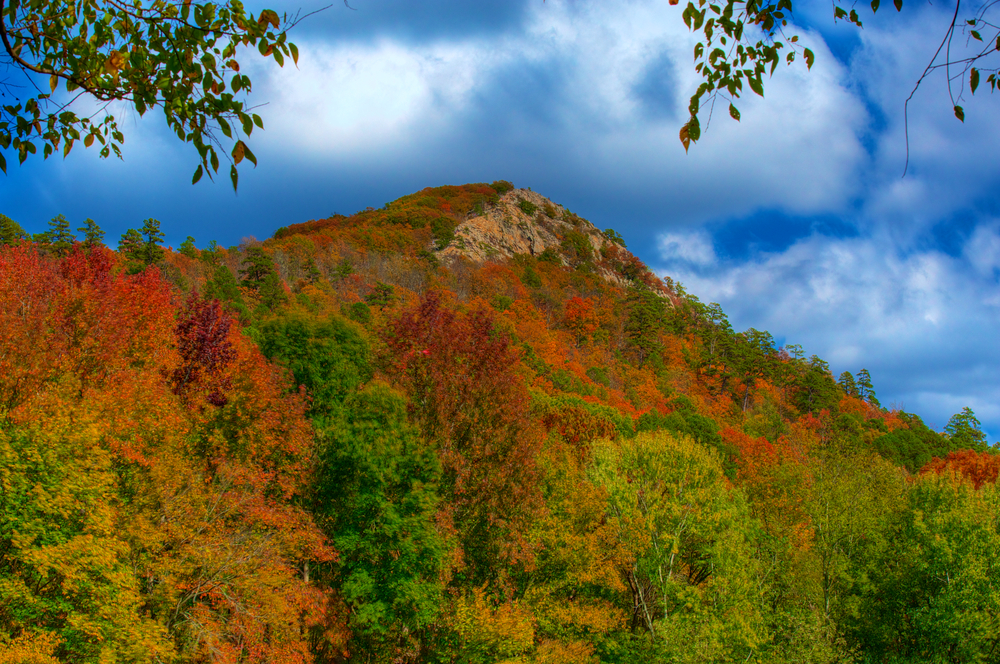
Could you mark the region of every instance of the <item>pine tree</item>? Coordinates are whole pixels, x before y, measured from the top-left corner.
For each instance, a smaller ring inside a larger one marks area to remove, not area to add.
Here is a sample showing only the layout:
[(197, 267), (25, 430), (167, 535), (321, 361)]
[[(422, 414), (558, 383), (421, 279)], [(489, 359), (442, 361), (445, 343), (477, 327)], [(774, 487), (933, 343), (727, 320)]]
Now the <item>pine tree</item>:
[(160, 229), (160, 222), (154, 218), (145, 219), (141, 232), (144, 240), (141, 252), (141, 258), (146, 265), (152, 265), (162, 260), (166, 252), (161, 245), (166, 238)]
[(18, 223), (5, 215), (0, 214), (0, 246), (7, 245), (12, 245), (22, 240), (26, 240), (30, 239), (28, 235)]
[(187, 236), (184, 242), (180, 245), (179, 250), (180, 253), (190, 258), (195, 259), (199, 257), (199, 252), (195, 245), (195, 239), (191, 236)]
[(945, 429), (950, 439), (952, 449), (972, 449), (978, 451), (985, 451), (988, 446), (986, 438), (980, 427), (980, 423), (971, 409), (966, 406), (958, 413), (951, 417)]
[(861, 399), (870, 403), (875, 406), (879, 406), (868, 370), (863, 368), (858, 373), (856, 377), (857, 392), (857, 396)]
[(269, 255), (260, 247), (251, 247), (247, 251), (242, 263), (240, 271), (241, 283), (243, 286), (257, 290), (263, 285), (269, 274), (274, 271), (274, 267), (273, 262)]
[(847, 396), (858, 397), (858, 387), (853, 375), (848, 371), (843, 371), (839, 377), (837, 383)]
[(49, 230), (41, 235), (44, 236), (43, 243), (49, 245), (53, 252), (61, 256), (67, 255), (76, 239), (74, 235), (70, 232), (70, 225), (68, 221), (62, 214), (59, 214), (49, 221)]
[(128, 259), (133, 260), (138, 258), (143, 244), (143, 239), (141, 234), (136, 229), (128, 229), (121, 237), (118, 244), (118, 252)]
[(84, 234), (84, 239), (83, 244), (85, 248), (89, 250), (99, 246), (103, 246), (103, 240), (105, 233), (93, 219), (87, 218), (83, 226), (76, 229)]

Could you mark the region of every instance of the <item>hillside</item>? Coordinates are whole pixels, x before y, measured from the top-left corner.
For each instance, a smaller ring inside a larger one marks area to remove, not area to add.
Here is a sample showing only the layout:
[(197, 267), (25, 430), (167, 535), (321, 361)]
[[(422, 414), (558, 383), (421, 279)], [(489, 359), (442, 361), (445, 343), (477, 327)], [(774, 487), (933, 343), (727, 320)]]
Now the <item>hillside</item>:
[(157, 221), (125, 234), (116, 252), (105, 247), (95, 225), (79, 243), (59, 217), (47, 234), (26, 241), (21, 231), (0, 238), (0, 584), (0, 662), (702, 662), (993, 661), (1000, 610), (1000, 496), (995, 489), (1000, 463), (968, 408), (954, 416), (945, 434), (932, 431), (914, 414), (882, 408), (867, 370), (834, 378), (824, 360), (757, 330), (734, 331), (720, 308), (651, 273), (613, 230), (603, 230), (537, 193), (502, 182), (428, 188), (378, 208), (285, 226), (264, 241), (165, 248)]

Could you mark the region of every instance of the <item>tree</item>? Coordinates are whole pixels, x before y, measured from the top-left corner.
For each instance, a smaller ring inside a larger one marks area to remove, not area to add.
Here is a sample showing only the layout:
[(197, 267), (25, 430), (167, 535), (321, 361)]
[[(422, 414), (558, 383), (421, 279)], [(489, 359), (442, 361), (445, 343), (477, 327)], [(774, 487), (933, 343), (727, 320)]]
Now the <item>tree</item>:
[(143, 242), (142, 235), (136, 229), (128, 229), (120, 238), (118, 246), (118, 252), (130, 258), (138, 258)]
[(274, 265), (270, 256), (261, 247), (249, 247), (246, 252), (239, 271), (241, 278), (241, 285), (251, 289), (258, 290), (265, 281), (268, 275), (274, 271)]
[[(729, 102), (728, 113), (735, 120), (740, 121), (740, 113), (735, 104), (744, 91), (744, 84), (757, 95), (764, 96), (764, 75), (772, 75), (782, 60), (790, 66), (800, 54), (809, 69), (816, 59), (811, 50), (801, 46), (797, 35), (786, 36), (785, 29), (794, 12), (792, 0), (777, 0), (776, 4), (759, 0), (727, 0), (723, 3), (710, 4), (705, 0), (691, 0), (683, 11), (683, 19), (688, 28), (705, 36), (694, 48), (695, 70), (703, 80), (689, 100), (689, 120), (681, 129), (679, 139), (686, 150), (701, 137), (700, 113), (707, 108), (709, 113), (720, 99)], [(964, 108), (956, 103), (966, 84), (973, 95), (980, 84), (981, 70), (990, 72), (985, 79), (993, 92), (997, 89), (997, 43), (1000, 33), (995, 15), (1000, 12), (1000, 6), (987, 2), (972, 18), (959, 22), (960, 1), (955, 3), (955, 12), (945, 32), (940, 46), (914, 87), (914, 93), (929, 74), (938, 69), (948, 69), (947, 87), (957, 119), (964, 122)], [(844, 20), (861, 28), (863, 23), (855, 6), (834, 0), (834, 20)], [(960, 33), (965, 33), (972, 50), (963, 57), (952, 56), (951, 41)], [(904, 0), (893, 0), (896, 11), (901, 11)], [(873, 14), (879, 9), (880, 0), (870, 2)], [(675, 6), (680, 0), (670, 0)]]
[(166, 239), (160, 228), (160, 222), (154, 218), (149, 218), (144, 221), (141, 231), (144, 241), (140, 252), (141, 258), (146, 265), (152, 265), (159, 262), (163, 259), (165, 252), (161, 244)]
[[(139, 1), (125, 4), (104, 0), (82, 3), (71, 0), (0, 0), (0, 42), (10, 66), (23, 77), (23, 82), (0, 82), (15, 98), (0, 108), (0, 170), (7, 172), (4, 151), (12, 150), (22, 163), (40, 150), (45, 159), (60, 149), (65, 157), (79, 139), (88, 147), (100, 143), (100, 156), (120, 155), (124, 138), (108, 105), (122, 101), (142, 116), (148, 109), (161, 108), (168, 126), (181, 141), (193, 144), (200, 160), (192, 181), (218, 172), (221, 157), (231, 161), (230, 178), (235, 190), (238, 178), (237, 165), (245, 158), (256, 165), (256, 160), (243, 138), (264, 124), (259, 116), (251, 113), (242, 98), (252, 89), (251, 78), (240, 69), (250, 46), (282, 66), (286, 56), (297, 62), (298, 49), (286, 39), (286, 30), (297, 22), (266, 8), (255, 17), (238, 0), (193, 2)], [(98, 120), (79, 116), (68, 107), (83, 96), (95, 100), (105, 113)], [(21, 98), (19, 89), (34, 88), (38, 93)]]
[(857, 397), (858, 396), (858, 387), (854, 377), (849, 371), (843, 371), (840, 375), (837, 381), (838, 386), (842, 389), (845, 395)]
[(18, 223), (5, 215), (0, 214), (0, 246), (7, 245), (11, 245), (21, 240), (28, 240), (29, 236)]
[(198, 250), (195, 245), (195, 239), (191, 236), (187, 236), (180, 246), (178, 251), (182, 254), (193, 259), (197, 259), (199, 255)]
[(49, 245), (54, 252), (60, 256), (64, 256), (68, 253), (76, 239), (74, 235), (70, 232), (70, 226), (68, 220), (61, 214), (59, 214), (49, 221), (49, 230), (39, 236), (37, 240), (44, 244)]
[(103, 240), (105, 233), (94, 220), (87, 218), (83, 226), (76, 229), (84, 234), (83, 246), (89, 250), (99, 246), (103, 246)]
[(664, 433), (641, 433), (633, 439), (598, 443), (590, 470), (591, 480), (607, 492), (607, 517), (629, 555), (620, 571), (632, 597), (630, 603), (632, 628), (648, 632), (656, 656), (648, 661), (693, 662), (747, 661), (767, 639), (762, 619), (762, 588), (758, 581), (759, 564), (754, 555), (753, 533), (757, 525), (750, 514), (745, 497), (726, 480), (717, 454), (688, 438)]
[(985, 451), (988, 447), (985, 435), (980, 428), (980, 423), (971, 409), (967, 405), (961, 412), (952, 416), (946, 426), (945, 431), (951, 439), (953, 449), (972, 449), (978, 451)]

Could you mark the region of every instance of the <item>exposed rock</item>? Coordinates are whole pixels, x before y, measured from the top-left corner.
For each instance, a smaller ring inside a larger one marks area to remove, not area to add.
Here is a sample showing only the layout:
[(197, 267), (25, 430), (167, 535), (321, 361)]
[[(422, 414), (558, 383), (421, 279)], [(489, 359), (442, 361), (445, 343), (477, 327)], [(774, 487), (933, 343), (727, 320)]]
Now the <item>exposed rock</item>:
[[(611, 242), (592, 223), (575, 215), (541, 195), (526, 189), (514, 189), (502, 195), (497, 205), (491, 206), (481, 215), (470, 218), (456, 227), (453, 241), (437, 255), (444, 261), (452, 261), (462, 257), (476, 262), (501, 261), (522, 253), (536, 257), (550, 248), (564, 265), (571, 265), (566, 256), (565, 242), (568, 237), (585, 238), (594, 257), (599, 257), (603, 246)], [(600, 267), (599, 272), (608, 280), (623, 285), (628, 284), (621, 276)]]

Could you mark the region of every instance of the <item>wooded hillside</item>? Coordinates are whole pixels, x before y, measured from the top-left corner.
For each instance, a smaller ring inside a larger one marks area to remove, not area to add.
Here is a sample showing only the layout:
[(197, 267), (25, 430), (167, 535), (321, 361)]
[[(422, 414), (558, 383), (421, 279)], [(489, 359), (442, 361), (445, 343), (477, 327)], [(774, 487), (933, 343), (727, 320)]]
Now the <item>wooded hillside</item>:
[(882, 407), (866, 369), (835, 378), (824, 361), (756, 329), (735, 332), (718, 305), (705, 303), (645, 268), (613, 230), (602, 230), (537, 194), (498, 182), (424, 189), (377, 209), (282, 227), (265, 242), (166, 248), (156, 219), (124, 235), (114, 252), (91, 220), (73, 234), (65, 218), (32, 239), (13, 220), (0, 218), (0, 663), (101, 662), (994, 662), (1000, 637), (1000, 461), (968, 408), (953, 417), (945, 433), (933, 432), (915, 415)]

